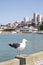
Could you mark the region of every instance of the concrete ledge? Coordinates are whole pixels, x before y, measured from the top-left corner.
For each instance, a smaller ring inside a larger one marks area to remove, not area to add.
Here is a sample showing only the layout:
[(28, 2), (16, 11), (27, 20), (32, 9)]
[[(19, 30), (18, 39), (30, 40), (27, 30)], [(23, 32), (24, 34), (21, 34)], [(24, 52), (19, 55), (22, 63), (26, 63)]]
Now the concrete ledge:
[(36, 53), (29, 55), (17, 55), (16, 58), (20, 60), (20, 65), (43, 65), (43, 51), (41, 52)]
[(19, 65), (19, 59), (13, 59), (8, 61), (2, 62), (0, 62), (0, 65)]
[(3, 62), (0, 62), (0, 65), (43, 65), (43, 51), (41, 52), (36, 53), (29, 55), (24, 55), (26, 54), (18, 55), (14, 58), (16, 59), (14, 59), (7, 61)]

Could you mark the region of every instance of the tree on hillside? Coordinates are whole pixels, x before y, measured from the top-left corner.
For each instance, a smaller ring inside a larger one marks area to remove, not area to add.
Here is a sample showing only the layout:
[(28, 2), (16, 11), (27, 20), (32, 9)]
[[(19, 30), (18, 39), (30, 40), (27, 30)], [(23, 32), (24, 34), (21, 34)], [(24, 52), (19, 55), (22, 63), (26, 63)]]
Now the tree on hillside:
[(42, 24), (39, 26), (40, 30), (43, 30), (43, 21)]

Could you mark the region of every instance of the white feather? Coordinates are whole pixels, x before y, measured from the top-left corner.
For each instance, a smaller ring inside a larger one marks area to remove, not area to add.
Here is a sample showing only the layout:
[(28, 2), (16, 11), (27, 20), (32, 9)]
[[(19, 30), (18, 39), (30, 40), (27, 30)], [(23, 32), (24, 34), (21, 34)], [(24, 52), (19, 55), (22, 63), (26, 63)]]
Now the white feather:
[(26, 44), (27, 40), (25, 39), (24, 38), (21, 44), (20, 42), (20, 46), (16, 49), (19, 50), (23, 50), (26, 46)]

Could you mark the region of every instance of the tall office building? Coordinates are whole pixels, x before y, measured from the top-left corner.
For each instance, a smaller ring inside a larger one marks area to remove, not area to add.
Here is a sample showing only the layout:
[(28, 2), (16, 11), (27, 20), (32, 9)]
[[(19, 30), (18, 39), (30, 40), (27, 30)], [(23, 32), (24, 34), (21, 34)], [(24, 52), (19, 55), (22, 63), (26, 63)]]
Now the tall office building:
[(36, 25), (39, 24), (41, 24), (41, 15), (38, 13), (34, 13), (34, 14), (33, 18)]
[(30, 18), (28, 17), (24, 17), (24, 22), (29, 22), (30, 20)]
[(39, 13), (37, 16), (37, 23), (38, 21), (41, 25), (41, 15)]
[(33, 18), (36, 25), (37, 25), (37, 13), (34, 13)]

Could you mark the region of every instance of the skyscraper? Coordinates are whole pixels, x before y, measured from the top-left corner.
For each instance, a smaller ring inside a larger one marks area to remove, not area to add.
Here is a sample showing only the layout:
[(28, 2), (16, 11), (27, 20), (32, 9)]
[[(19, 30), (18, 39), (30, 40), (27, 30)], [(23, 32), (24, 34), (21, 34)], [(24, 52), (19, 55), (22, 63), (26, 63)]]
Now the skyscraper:
[(30, 20), (30, 18), (28, 17), (24, 17), (24, 22), (29, 22)]
[(38, 13), (34, 13), (34, 14), (33, 18), (36, 25), (39, 24), (41, 24), (41, 15)]

